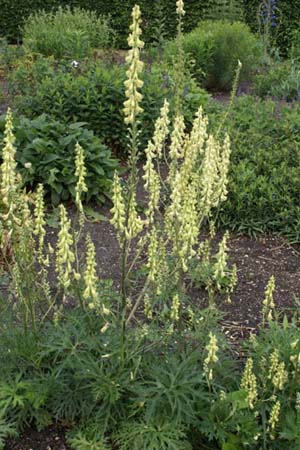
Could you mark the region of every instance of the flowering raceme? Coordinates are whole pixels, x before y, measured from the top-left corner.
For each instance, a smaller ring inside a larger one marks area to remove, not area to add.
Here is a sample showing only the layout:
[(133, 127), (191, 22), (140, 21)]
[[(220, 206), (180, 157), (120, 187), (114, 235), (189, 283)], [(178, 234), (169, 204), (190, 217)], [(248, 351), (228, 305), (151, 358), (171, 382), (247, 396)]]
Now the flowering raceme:
[(132, 124), (135, 122), (137, 115), (143, 111), (139, 105), (142, 99), (142, 96), (138, 90), (143, 86), (143, 81), (138, 78), (143, 69), (143, 64), (140, 58), (140, 51), (144, 48), (144, 43), (140, 38), (142, 32), (140, 27), (141, 19), (141, 12), (139, 6), (135, 5), (132, 12), (133, 23), (130, 27), (131, 33), (128, 39), (128, 44), (130, 49), (126, 58), (126, 61), (129, 67), (126, 73), (128, 78), (125, 82), (126, 91), (125, 92), (127, 99), (124, 104), (125, 123)]
[(12, 114), (10, 109), (7, 110), (6, 118), (4, 136), (4, 147), (2, 151), (2, 157), (3, 161), (1, 165), (1, 177), (0, 175), (1, 186), (0, 184), (2, 199), (3, 203), (11, 210), (13, 209), (13, 199), (17, 189), (16, 165), (17, 165), (15, 160), (16, 152), (14, 145), (15, 138), (13, 134)]

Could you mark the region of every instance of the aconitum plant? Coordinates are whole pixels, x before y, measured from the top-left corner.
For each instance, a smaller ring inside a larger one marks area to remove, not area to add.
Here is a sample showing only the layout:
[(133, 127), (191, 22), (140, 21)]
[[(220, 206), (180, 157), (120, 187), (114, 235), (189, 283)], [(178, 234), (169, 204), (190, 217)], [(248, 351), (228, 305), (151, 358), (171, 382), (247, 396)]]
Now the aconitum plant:
[(279, 22), (279, 12), (276, 0), (262, 0), (259, 6), (258, 15), (258, 19), (260, 32), (262, 36), (264, 45), (265, 53), (269, 51), (271, 43), (271, 39), (272, 29), (278, 26)]

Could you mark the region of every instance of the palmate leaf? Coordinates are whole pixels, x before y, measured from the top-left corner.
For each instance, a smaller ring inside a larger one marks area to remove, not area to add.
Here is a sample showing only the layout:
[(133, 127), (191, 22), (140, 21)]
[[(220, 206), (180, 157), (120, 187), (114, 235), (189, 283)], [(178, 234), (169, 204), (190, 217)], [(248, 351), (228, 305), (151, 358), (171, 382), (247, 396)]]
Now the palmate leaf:
[(3, 450), (5, 445), (5, 440), (9, 437), (17, 437), (18, 434), (16, 429), (13, 423), (6, 422), (1, 416), (0, 418), (0, 450)]
[(129, 422), (121, 426), (120, 432), (116, 436), (116, 442), (121, 450), (191, 450), (192, 448), (188, 441), (186, 440), (186, 436), (183, 430), (179, 428), (172, 422), (162, 422), (162, 423), (152, 420), (149, 424), (146, 422)]

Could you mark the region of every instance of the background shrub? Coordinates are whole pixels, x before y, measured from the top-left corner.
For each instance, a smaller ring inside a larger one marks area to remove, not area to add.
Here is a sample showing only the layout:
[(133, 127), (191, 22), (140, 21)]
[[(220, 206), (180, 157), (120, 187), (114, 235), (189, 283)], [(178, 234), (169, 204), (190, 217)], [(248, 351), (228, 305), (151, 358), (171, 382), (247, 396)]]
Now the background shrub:
[[(123, 47), (127, 46), (126, 36), (130, 20), (130, 12), (136, 0), (100, 0), (96, 2), (92, 0), (0, 0), (1, 13), (0, 20), (0, 35), (7, 37), (10, 41), (22, 38), (20, 27), (31, 13), (42, 9), (49, 11), (67, 4), (71, 7), (78, 7), (95, 11), (98, 15), (111, 14), (113, 27), (117, 33), (116, 46)], [(176, 22), (174, 0), (140, 0), (139, 4), (143, 12), (145, 36), (146, 41), (151, 41), (157, 28), (157, 21), (164, 22), (167, 38), (173, 38), (176, 33)], [(287, 53), (290, 43), (290, 38), (293, 31), (298, 29), (300, 17), (300, 0), (277, 0), (277, 5), (281, 12), (281, 26), (274, 31), (275, 44), (280, 47), (282, 52)], [(208, 17), (207, 12), (212, 11), (212, 7), (218, 9), (220, 4), (229, 5), (240, 2), (230, 0), (224, 1), (212, 0), (208, 7), (208, 0), (190, 0), (186, 2), (185, 31), (190, 31), (197, 26), (198, 22)], [(254, 32), (258, 30), (257, 12), (261, 0), (242, 0), (244, 17)], [(233, 13), (226, 17), (231, 18)], [(225, 18), (219, 16), (214, 18)]]
[(272, 65), (266, 72), (258, 75), (254, 78), (254, 93), (263, 98), (266, 97), (271, 97), (278, 100), (284, 100), (288, 101), (299, 100), (300, 96), (300, 65), (297, 61), (285, 61), (281, 63)]
[[(247, 25), (239, 22), (232, 23), (221, 21), (207, 21), (199, 23), (197, 28), (190, 33), (185, 35), (183, 39), (183, 45), (185, 52), (194, 60), (194, 75), (203, 82), (206, 87), (217, 89), (231, 89), (238, 60), (242, 62), (243, 65), (240, 77), (240, 81), (248, 80), (258, 64), (261, 56), (261, 47), (259, 41), (250, 31)], [(168, 59), (176, 53), (176, 42), (173, 42), (166, 47), (166, 57)]]
[[(54, 119), (68, 123), (83, 121), (87, 123), (89, 128), (114, 150), (127, 151), (127, 127), (124, 123), (123, 108), (125, 97), (125, 90), (124, 83), (126, 76), (126, 67), (116, 65), (108, 67), (94, 63), (80, 66), (78, 71), (62, 66), (57, 68), (43, 59), (39, 59), (32, 64), (20, 66), (13, 76), (12, 83), (20, 94), (16, 104), (19, 112), (31, 118), (37, 117), (45, 111)], [(162, 69), (154, 65), (146, 71), (144, 79), (142, 107), (144, 111), (141, 116), (142, 132), (140, 139), (143, 147), (152, 135), (155, 121), (165, 98), (169, 99), (172, 104), (174, 103), (173, 95), (174, 83), (170, 74)], [(206, 92), (199, 88), (193, 80), (186, 80), (184, 94), (184, 109), (187, 120), (191, 122), (193, 114), (198, 108), (200, 104), (204, 105), (208, 102), (209, 96)]]
[(113, 33), (109, 23), (109, 19), (102, 16), (97, 16), (95, 12), (85, 10), (78, 8), (71, 10), (69, 7), (65, 8), (59, 7), (56, 12), (48, 12), (43, 11), (30, 15), (24, 24), (23, 33), (23, 43), (26, 50), (33, 53), (38, 53), (47, 56), (52, 56), (56, 59), (67, 57), (71, 59), (80, 59), (90, 54), (93, 49), (98, 48), (104, 48), (113, 45)]
[[(111, 157), (111, 152), (91, 131), (84, 128), (85, 123), (73, 123), (68, 126), (44, 114), (32, 120), (22, 117), (15, 120), (15, 129), (18, 169), (22, 176), (24, 184), (30, 188), (34, 188), (37, 183), (43, 183), (46, 192), (50, 194), (51, 200), (55, 205), (62, 201), (75, 197), (74, 189), (76, 182), (74, 162), (75, 158), (75, 145), (77, 141), (85, 150), (86, 159), (88, 192), (86, 200), (93, 198), (99, 201), (103, 201), (110, 191), (110, 181), (117, 166), (116, 160)], [(2, 116), (0, 123), (0, 138), (2, 142), (4, 127), (4, 117)]]
[(292, 107), (278, 107), (272, 100), (260, 101), (250, 96), (243, 96), (237, 98), (227, 124), (227, 128), (232, 142), (232, 150), (228, 199), (222, 206), (219, 216), (219, 222), (223, 225), (239, 232), (252, 234), (269, 231), (279, 232), (295, 240), (299, 241), (300, 210), (299, 203), (300, 189), (299, 178), (300, 156), (300, 110), (298, 106)]

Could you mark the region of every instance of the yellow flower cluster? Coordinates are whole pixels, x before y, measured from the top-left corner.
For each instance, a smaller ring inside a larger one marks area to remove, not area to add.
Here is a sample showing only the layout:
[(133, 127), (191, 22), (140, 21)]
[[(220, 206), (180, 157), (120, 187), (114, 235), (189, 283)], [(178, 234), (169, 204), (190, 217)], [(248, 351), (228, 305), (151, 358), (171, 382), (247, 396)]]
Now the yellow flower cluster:
[(227, 267), (227, 242), (229, 235), (227, 231), (224, 235), (222, 240), (219, 246), (219, 250), (216, 256), (216, 262), (214, 266), (214, 270), (213, 277), (214, 279), (217, 283), (218, 289), (220, 286), (220, 279), (222, 279), (225, 275)]
[(182, 0), (177, 0), (176, 5), (176, 11), (179, 16), (184, 16), (185, 14), (184, 5), (184, 1)]
[(42, 184), (39, 184), (37, 190), (35, 200), (35, 204), (34, 215), (35, 219), (34, 224), (34, 233), (37, 237), (38, 235), (39, 242), (39, 246), (38, 251), (41, 257), (43, 251), (44, 241), (46, 233), (45, 228), (46, 220), (45, 222), (44, 199), (44, 189)]
[(125, 207), (122, 188), (121, 186), (120, 179), (116, 171), (115, 170), (112, 191), (113, 192), (112, 199), (113, 203), (113, 207), (111, 210), (112, 215), (111, 223), (117, 228), (119, 240), (121, 235), (124, 231), (125, 223)]
[(247, 398), (248, 404), (251, 409), (253, 409), (258, 397), (257, 382), (256, 376), (255, 375), (253, 371), (253, 362), (252, 358), (248, 358), (245, 367), (240, 386), (242, 390), (243, 389), (247, 391)]
[(75, 260), (75, 257), (72, 249), (73, 243), (73, 239), (70, 231), (71, 225), (70, 220), (68, 219), (66, 211), (64, 206), (60, 204), (60, 230), (58, 234), (58, 238), (56, 256), (56, 270), (60, 284), (65, 288), (69, 287), (71, 283), (72, 265)]
[(273, 294), (275, 290), (275, 280), (274, 276), (272, 276), (269, 281), (267, 285), (265, 293), (265, 297), (263, 301), (263, 315), (264, 321), (267, 320), (273, 320), (274, 316), (273, 315), (275, 309), (275, 305), (273, 297)]
[(75, 195), (76, 193), (75, 202), (77, 207), (80, 212), (84, 211), (83, 210), (82, 201), (82, 194), (83, 192), (87, 192), (88, 190), (85, 180), (86, 174), (87, 176), (87, 171), (85, 166), (85, 162), (84, 153), (83, 149), (77, 141), (75, 148), (75, 152), (76, 156), (75, 161), (75, 175), (77, 178), (77, 183), (75, 189)]
[(209, 337), (209, 342), (207, 346), (205, 347), (208, 353), (208, 354), (204, 361), (204, 371), (210, 382), (213, 378), (213, 366), (219, 359), (217, 355), (219, 349), (218, 344), (218, 342), (216, 336), (210, 332)]
[(126, 73), (128, 78), (125, 82), (126, 91), (125, 92), (127, 99), (124, 104), (125, 123), (130, 124), (136, 123), (135, 122), (137, 115), (143, 111), (139, 105), (142, 99), (142, 96), (138, 90), (143, 86), (143, 81), (139, 79), (139, 75), (143, 69), (143, 64), (140, 58), (140, 50), (144, 47), (144, 43), (140, 38), (142, 31), (140, 27), (141, 19), (141, 12), (139, 6), (135, 5), (132, 12), (133, 21), (130, 27), (131, 32), (128, 39), (128, 44), (130, 49), (126, 58), (126, 62), (128, 63), (129, 67)]
[(98, 280), (96, 271), (97, 267), (96, 259), (96, 255), (94, 243), (92, 241), (90, 236), (88, 234), (86, 244), (87, 248), (86, 263), (86, 268), (84, 272), (83, 279), (84, 279), (85, 289), (83, 293), (83, 298), (90, 301), (89, 306), (96, 301), (98, 296), (97, 291), (97, 282)]
[(272, 380), (272, 382), (275, 388), (279, 390), (283, 390), (285, 384), (287, 383), (288, 379), (288, 373), (285, 368), (285, 363), (279, 361), (279, 353), (277, 349), (270, 355), (270, 367), (268, 375), (268, 379)]
[(209, 136), (207, 142), (201, 170), (200, 181), (201, 188), (200, 203), (203, 217), (208, 217), (212, 208), (218, 206), (220, 202), (225, 201), (227, 194), (228, 172), (230, 153), (230, 142), (228, 137), (226, 137), (222, 146), (217, 142), (213, 136)]
[(143, 178), (145, 181), (145, 189), (149, 195), (147, 214), (148, 221), (149, 223), (153, 222), (155, 211), (158, 209), (160, 196), (160, 179), (159, 175), (155, 169), (154, 162), (155, 159), (159, 160), (162, 156), (164, 145), (169, 132), (169, 104), (165, 99), (164, 105), (161, 109), (160, 114), (156, 122), (153, 140), (149, 142), (145, 151), (146, 157), (146, 162), (144, 166), (144, 173)]
[(133, 239), (142, 231), (144, 223), (137, 213), (137, 209), (136, 196), (135, 192), (133, 190), (129, 203), (128, 220), (126, 230), (125, 228), (125, 233), (126, 237), (128, 240)]
[(14, 145), (15, 139), (13, 132), (12, 116), (10, 108), (7, 111), (6, 118), (4, 136), (4, 146), (2, 152), (2, 160), (0, 176), (0, 187), (2, 198), (3, 203), (7, 206), (12, 214), (14, 208), (14, 204), (13, 200), (17, 189), (16, 164), (15, 158), (16, 152)]
[(279, 400), (277, 400), (274, 404), (271, 410), (269, 419), (268, 424), (268, 430), (270, 433), (272, 438), (274, 439), (274, 432), (279, 421), (280, 415), (281, 406)]
[(173, 297), (172, 302), (171, 313), (170, 315), (172, 320), (175, 322), (179, 320), (179, 316), (180, 302), (179, 295), (177, 294), (176, 293)]

